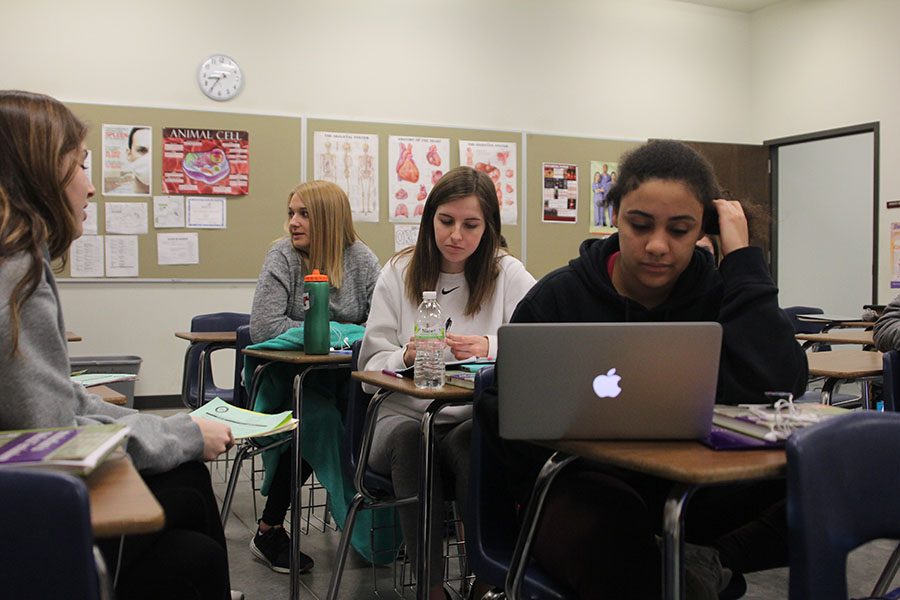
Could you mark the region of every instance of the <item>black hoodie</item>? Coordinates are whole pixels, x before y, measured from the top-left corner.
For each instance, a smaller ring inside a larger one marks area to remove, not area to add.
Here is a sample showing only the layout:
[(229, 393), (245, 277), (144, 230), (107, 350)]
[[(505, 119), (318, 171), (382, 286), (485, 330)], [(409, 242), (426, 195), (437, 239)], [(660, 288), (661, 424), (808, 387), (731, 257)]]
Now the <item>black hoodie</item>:
[[(777, 292), (759, 248), (749, 247), (731, 252), (722, 261), (717, 271), (710, 253), (698, 248), (665, 302), (651, 309), (618, 294), (611, 282), (607, 268), (608, 257), (619, 250), (618, 235), (603, 239), (588, 239), (581, 244), (579, 257), (542, 278), (523, 299), (512, 316), (511, 322), (616, 322), (717, 321), (723, 326), (723, 341), (716, 402), (731, 404), (764, 402), (764, 391), (791, 391), (796, 398), (805, 391), (808, 375), (806, 355), (795, 339), (791, 322), (778, 305)], [(526, 503), (536, 474), (549, 454), (545, 448), (525, 443), (499, 440), (496, 387), (486, 390), (476, 402), (476, 410), (485, 436), (484, 440), (504, 468), (510, 490), (521, 503)], [(665, 353), (661, 355), (650, 359), (665, 360)]]
[[(608, 257), (619, 250), (618, 235), (603, 239), (588, 239), (581, 244), (579, 257), (542, 278), (523, 299), (512, 316), (511, 322), (618, 322), (717, 321), (723, 326), (723, 340), (717, 402), (729, 404), (764, 402), (764, 391), (791, 391), (796, 398), (805, 391), (808, 375), (806, 355), (794, 338), (794, 330), (789, 319), (778, 306), (777, 289), (769, 274), (760, 248), (750, 247), (731, 252), (722, 261), (717, 271), (710, 253), (697, 248), (689, 265), (680, 276), (667, 300), (652, 310), (617, 293), (610, 279), (607, 268)], [(664, 352), (657, 360), (665, 360)]]

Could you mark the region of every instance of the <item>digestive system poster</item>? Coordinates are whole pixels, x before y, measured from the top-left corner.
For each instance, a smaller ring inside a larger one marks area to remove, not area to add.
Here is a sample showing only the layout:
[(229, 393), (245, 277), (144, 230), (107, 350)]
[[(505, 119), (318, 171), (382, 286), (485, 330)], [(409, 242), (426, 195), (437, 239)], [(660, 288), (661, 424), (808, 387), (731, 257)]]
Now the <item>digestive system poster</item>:
[(449, 162), (450, 139), (444, 138), (389, 136), (389, 213), (391, 222), (419, 223), (424, 208), (424, 202), (433, 186), (450, 167)]
[(249, 134), (245, 131), (184, 128), (163, 128), (163, 155), (162, 164), (164, 193), (170, 195), (246, 195), (249, 191)]
[(349, 197), (352, 214), (354, 221), (378, 222), (379, 208), (378, 158), (379, 138), (377, 134), (321, 132), (314, 132), (314, 179), (331, 181), (341, 187)]
[(459, 140), (459, 151), (461, 163), (483, 172), (490, 176), (495, 188), (500, 209), (502, 223), (513, 225), (517, 223), (517, 165), (516, 144), (511, 142), (469, 141)]

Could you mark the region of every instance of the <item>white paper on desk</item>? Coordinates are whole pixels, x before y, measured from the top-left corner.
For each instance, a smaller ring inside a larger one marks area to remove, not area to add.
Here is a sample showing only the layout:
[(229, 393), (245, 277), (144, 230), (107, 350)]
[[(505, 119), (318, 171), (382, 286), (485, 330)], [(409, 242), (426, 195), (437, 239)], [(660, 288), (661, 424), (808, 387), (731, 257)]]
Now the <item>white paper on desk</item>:
[(154, 196), (153, 200), (154, 212), (154, 226), (157, 228), (183, 228), (185, 225), (185, 201), (183, 196)]
[(419, 225), (394, 225), (394, 232), (395, 246), (394, 251), (397, 252), (409, 246), (414, 246), (417, 241), (419, 229)]
[(69, 265), (71, 277), (103, 277), (104, 273), (103, 268), (103, 236), (83, 235), (74, 241), (70, 247)]
[(198, 232), (186, 232), (182, 233), (157, 233), (157, 256), (159, 265), (186, 265), (199, 263), (199, 251)]
[(106, 236), (105, 243), (106, 257), (106, 277), (138, 277), (138, 237), (133, 235), (118, 235), (116, 236)]
[(83, 234), (88, 235), (98, 235), (98, 204), (95, 202), (89, 202), (86, 208), (85, 207), (86, 218), (83, 223)]
[(226, 227), (226, 202), (224, 198), (214, 197), (205, 197), (199, 196), (186, 199), (187, 228), (200, 228), (223, 229)]
[(106, 233), (127, 234), (148, 234), (148, 208), (146, 202), (105, 202), (105, 211)]

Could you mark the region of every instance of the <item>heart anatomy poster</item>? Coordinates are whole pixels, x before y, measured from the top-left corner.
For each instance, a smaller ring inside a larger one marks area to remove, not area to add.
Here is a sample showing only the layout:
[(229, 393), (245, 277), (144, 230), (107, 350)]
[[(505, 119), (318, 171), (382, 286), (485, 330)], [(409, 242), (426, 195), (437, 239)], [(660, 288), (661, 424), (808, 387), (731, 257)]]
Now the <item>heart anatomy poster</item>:
[(446, 171), (451, 168), (449, 161), (450, 139), (444, 138), (390, 136), (388, 161), (389, 165), (389, 213), (391, 222), (419, 223), (424, 208), (424, 202), (434, 185)]
[(245, 131), (184, 128), (163, 128), (162, 180), (164, 193), (174, 195), (216, 194), (225, 195), (246, 195), (249, 191), (249, 134)]
[(379, 213), (378, 182), (378, 153), (379, 143), (378, 134), (325, 132), (317, 131), (314, 135), (314, 179), (330, 181), (341, 187), (348, 196), (354, 221), (377, 222)]
[(494, 185), (500, 210), (502, 223), (513, 225), (517, 223), (517, 163), (516, 144), (511, 142), (473, 141), (459, 140), (460, 160), (462, 164), (483, 172), (489, 175)]

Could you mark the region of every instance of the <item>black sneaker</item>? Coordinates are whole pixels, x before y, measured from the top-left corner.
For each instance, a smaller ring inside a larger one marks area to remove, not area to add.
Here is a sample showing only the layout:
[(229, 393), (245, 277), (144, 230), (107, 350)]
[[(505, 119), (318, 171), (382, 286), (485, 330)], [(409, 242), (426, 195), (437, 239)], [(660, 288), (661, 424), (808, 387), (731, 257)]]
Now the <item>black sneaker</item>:
[[(258, 558), (263, 561), (275, 572), (290, 573), (290, 554), (291, 540), (283, 527), (273, 527), (264, 533), (258, 530), (250, 544), (251, 552)], [(305, 573), (311, 570), (314, 565), (313, 558), (300, 551), (299, 562), (299, 573)]]

